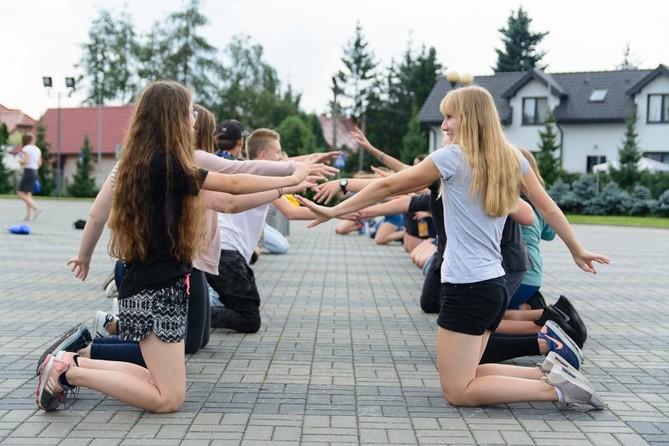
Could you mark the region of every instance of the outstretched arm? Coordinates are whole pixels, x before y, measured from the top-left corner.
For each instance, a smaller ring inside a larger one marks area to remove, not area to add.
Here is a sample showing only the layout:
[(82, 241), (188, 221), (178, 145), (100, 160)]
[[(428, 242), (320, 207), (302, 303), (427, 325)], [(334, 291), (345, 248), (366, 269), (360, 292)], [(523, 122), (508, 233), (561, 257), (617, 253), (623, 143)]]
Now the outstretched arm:
[(85, 280), (89, 271), (91, 258), (95, 247), (100, 238), (111, 211), (112, 193), (112, 173), (107, 178), (91, 207), (88, 218), (84, 227), (82, 237), (80, 243), (78, 255), (70, 259), (67, 263), (77, 279)]
[(298, 165), (298, 167), (292, 175), (285, 177), (268, 177), (244, 174), (228, 175), (215, 172), (209, 172), (204, 181), (202, 188), (206, 190), (210, 190), (235, 194), (245, 194), (259, 192), (297, 185), (306, 180), (308, 176), (316, 173), (321, 169), (322, 165), (318, 164), (305, 164)]
[(315, 226), (332, 218), (353, 212), (376, 203), (381, 200), (394, 195), (408, 193), (424, 188), (440, 177), (440, 173), (433, 161), (428, 158), (419, 164), (404, 170), (392, 176), (376, 180), (349, 199), (332, 208), (320, 206), (302, 197), (298, 198), (300, 202), (311, 209), (318, 217), (309, 227)]
[(546, 192), (531, 169), (530, 168), (524, 178), (524, 182), (523, 191), (533, 204), (541, 215), (554, 230), (567, 246), (576, 264), (584, 271), (589, 272), (596, 273), (593, 262), (605, 264), (610, 263), (610, 259), (603, 255), (589, 252), (585, 250), (577, 238), (571, 226), (560, 209)]
[(394, 171), (398, 172), (407, 168), (412, 167), (404, 163), (374, 147), (368, 140), (362, 131), (355, 127), (350, 134), (364, 150), (368, 152), (387, 167)]

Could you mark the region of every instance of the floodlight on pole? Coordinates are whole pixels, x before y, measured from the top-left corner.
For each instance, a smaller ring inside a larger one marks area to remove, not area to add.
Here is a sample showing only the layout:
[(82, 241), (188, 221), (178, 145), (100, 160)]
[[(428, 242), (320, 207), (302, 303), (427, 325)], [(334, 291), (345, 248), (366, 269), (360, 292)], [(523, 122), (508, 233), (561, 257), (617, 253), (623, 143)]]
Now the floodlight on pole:
[[(61, 155), (61, 99), (62, 91), (57, 91), (57, 146), (56, 167), (55, 176), (56, 196), (59, 197), (62, 195), (62, 178)], [(69, 98), (75, 88), (75, 77), (65, 77), (65, 85), (68, 89), (67, 93)], [(47, 90), (47, 95), (50, 96), (50, 89), (53, 87), (52, 76), (43, 76), (43, 85)]]

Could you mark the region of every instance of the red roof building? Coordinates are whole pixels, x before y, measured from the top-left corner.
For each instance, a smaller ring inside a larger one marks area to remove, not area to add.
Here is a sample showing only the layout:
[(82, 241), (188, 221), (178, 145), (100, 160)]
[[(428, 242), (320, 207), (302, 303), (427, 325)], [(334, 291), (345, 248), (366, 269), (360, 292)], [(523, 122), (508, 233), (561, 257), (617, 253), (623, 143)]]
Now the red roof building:
[[(115, 164), (125, 138), (134, 105), (124, 106), (92, 106), (60, 109), (60, 145), (61, 165), (63, 170), (64, 188), (76, 170), (76, 164), (84, 143), (84, 136), (88, 136), (93, 156), (93, 166), (96, 173), (96, 185), (100, 186)], [(45, 139), (49, 145), (49, 152), (53, 155), (52, 160), (55, 165), (58, 151), (58, 117), (59, 109), (47, 109), (42, 119), (45, 126)], [(101, 140), (100, 153), (98, 151), (98, 138)], [(102, 162), (98, 165), (98, 152)]]
[(36, 129), (37, 121), (21, 111), (16, 109), (10, 109), (0, 104), (0, 123), (6, 124), (10, 136), (17, 132), (21, 133), (29, 131), (34, 132)]
[[(348, 149), (356, 153), (358, 149), (358, 145), (356, 140), (350, 136), (350, 132), (356, 127), (354, 122), (344, 117), (338, 117), (336, 120), (336, 126), (331, 116), (321, 115), (318, 118), (323, 131), (323, 136), (327, 145), (333, 150), (339, 150)], [(336, 144), (335, 141), (335, 134), (336, 136)]]
[[(79, 155), (83, 146), (84, 136), (88, 135), (93, 154), (98, 154), (98, 134), (101, 138), (101, 154), (106, 155), (116, 155), (118, 148), (123, 143), (130, 120), (131, 114), (134, 106), (129, 105), (125, 106), (100, 106), (99, 111), (97, 106), (70, 108), (60, 108), (61, 155)], [(46, 127), (45, 139), (50, 145), (50, 153), (55, 154), (57, 150), (58, 132), (58, 109), (48, 109), (41, 120)], [(98, 129), (99, 113), (101, 125)]]

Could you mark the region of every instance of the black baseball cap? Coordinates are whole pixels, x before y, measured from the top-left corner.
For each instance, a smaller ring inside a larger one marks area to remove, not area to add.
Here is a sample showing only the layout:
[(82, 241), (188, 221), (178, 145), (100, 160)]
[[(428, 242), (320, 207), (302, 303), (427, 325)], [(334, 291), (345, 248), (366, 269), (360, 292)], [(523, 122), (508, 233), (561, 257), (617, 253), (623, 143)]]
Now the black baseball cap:
[(236, 120), (226, 120), (221, 122), (218, 126), (216, 130), (216, 136), (218, 140), (222, 140), (235, 141), (240, 139), (243, 135), (243, 128), (240, 122)]

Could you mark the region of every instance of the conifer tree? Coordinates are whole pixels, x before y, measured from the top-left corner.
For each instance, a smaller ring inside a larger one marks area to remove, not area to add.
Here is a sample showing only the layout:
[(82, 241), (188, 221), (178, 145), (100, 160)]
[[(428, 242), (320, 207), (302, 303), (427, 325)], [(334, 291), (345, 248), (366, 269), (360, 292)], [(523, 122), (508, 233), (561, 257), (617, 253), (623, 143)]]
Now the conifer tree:
[(93, 169), (91, 165), (92, 157), (92, 153), (88, 135), (85, 135), (83, 145), (77, 165), (76, 171), (73, 177), (73, 182), (68, 187), (69, 194), (74, 197), (95, 197), (98, 191), (95, 185), (95, 181), (92, 177), (92, 173)]
[(626, 129), (623, 141), (623, 145), (619, 148), (618, 155), (619, 168), (610, 168), (609, 173), (612, 180), (616, 182), (621, 189), (628, 191), (632, 191), (639, 182), (641, 175), (637, 164), (642, 157), (641, 150), (640, 152), (637, 139), (638, 135), (636, 128), (636, 117), (631, 117), (626, 120)]
[(532, 68), (545, 68), (537, 66), (546, 53), (537, 51), (536, 47), (549, 32), (537, 33), (531, 32), (529, 28), (532, 20), (521, 6), (514, 14), (513, 10), (507, 21), (507, 28), (500, 28), (499, 31), (502, 35), (502, 40), (504, 44), (504, 50), (495, 49), (498, 57), (496, 67), (493, 68), (495, 72), (502, 72), (525, 71)]
[(557, 135), (554, 128), (555, 120), (551, 111), (549, 109), (546, 116), (544, 129), (539, 131), (540, 141), (539, 147), (540, 151), (537, 157), (537, 161), (540, 172), (546, 183), (547, 189), (559, 178), (561, 169), (561, 160), (555, 155), (559, 148), (557, 140)]

